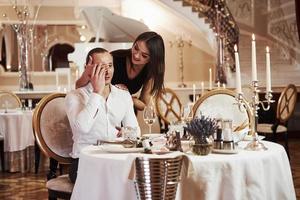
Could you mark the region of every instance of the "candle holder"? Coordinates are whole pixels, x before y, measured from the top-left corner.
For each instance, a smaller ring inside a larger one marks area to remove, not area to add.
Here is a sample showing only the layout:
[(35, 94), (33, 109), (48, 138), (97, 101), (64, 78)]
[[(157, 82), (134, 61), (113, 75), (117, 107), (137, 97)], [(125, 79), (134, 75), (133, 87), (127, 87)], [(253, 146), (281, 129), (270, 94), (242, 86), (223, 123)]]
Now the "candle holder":
[[(248, 103), (251, 109), (251, 116), (253, 120), (252, 121), (250, 125), (251, 130), (252, 140), (253, 141), (249, 142), (245, 148), (246, 150), (257, 151), (262, 151), (267, 150), (267, 148), (263, 143), (258, 140), (257, 128), (258, 120), (258, 116), (259, 104), (261, 104), (263, 110), (266, 111), (270, 109), (270, 105), (275, 101), (272, 98), (272, 91), (267, 91), (265, 96), (265, 100), (261, 101), (259, 99), (259, 94), (260, 90), (258, 88), (258, 81), (252, 81), (252, 92), (253, 90), (252, 102)], [(242, 93), (238, 93), (236, 97), (240, 111), (243, 106), (244, 106), (245, 102), (243, 100), (243, 95)]]
[[(183, 49), (185, 45), (185, 43), (182, 36), (178, 36), (180, 37), (177, 37), (175, 41), (170, 41), (171, 48), (174, 44), (177, 44), (179, 60), (179, 64), (180, 76), (181, 83), (177, 87), (184, 88), (188, 86), (184, 83), (184, 73), (183, 56)], [(190, 40), (187, 41), (188, 46), (190, 46), (192, 45), (192, 41)]]

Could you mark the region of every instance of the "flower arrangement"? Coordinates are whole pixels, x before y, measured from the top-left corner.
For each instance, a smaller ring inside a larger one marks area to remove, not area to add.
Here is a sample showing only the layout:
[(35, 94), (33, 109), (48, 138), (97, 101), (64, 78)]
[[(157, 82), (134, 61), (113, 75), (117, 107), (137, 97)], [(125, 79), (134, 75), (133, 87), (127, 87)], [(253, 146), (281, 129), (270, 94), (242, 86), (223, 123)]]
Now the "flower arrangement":
[(195, 144), (207, 144), (209, 143), (209, 139), (214, 133), (217, 129), (217, 123), (215, 119), (212, 119), (208, 117), (203, 116), (197, 117), (189, 122), (186, 127), (183, 128), (192, 135), (195, 141)]

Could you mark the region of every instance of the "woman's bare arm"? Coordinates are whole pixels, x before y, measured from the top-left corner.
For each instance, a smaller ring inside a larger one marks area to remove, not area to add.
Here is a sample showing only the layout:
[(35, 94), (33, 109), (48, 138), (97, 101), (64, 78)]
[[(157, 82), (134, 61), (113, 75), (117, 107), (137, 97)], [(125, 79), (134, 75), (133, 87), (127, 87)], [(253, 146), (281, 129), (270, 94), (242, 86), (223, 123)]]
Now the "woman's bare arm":
[(145, 83), (142, 89), (140, 96), (138, 100), (139, 100), (145, 105), (139, 104), (137, 105), (140, 105), (141, 110), (143, 110), (146, 105), (148, 105), (151, 99), (151, 90), (153, 86), (153, 79), (151, 79), (146, 83)]
[(79, 79), (77, 80), (76, 81), (75, 85), (76, 89), (84, 86), (87, 85), (90, 80), (91, 75), (93, 68), (94, 67), (97, 65), (93, 64), (93, 60), (91, 56), (89, 58), (89, 62), (86, 64), (85, 69), (83, 73)]

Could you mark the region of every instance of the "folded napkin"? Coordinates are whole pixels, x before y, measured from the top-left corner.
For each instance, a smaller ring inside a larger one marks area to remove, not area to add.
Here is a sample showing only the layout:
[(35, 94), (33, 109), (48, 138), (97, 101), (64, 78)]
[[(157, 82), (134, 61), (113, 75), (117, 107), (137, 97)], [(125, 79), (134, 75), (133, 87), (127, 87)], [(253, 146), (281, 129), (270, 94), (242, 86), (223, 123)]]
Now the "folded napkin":
[(194, 170), (191, 162), (187, 155), (181, 152), (177, 151), (175, 152), (174, 152), (162, 155), (148, 154), (131, 154), (127, 156), (128, 163), (127, 161), (128, 166), (126, 166), (129, 170), (128, 175), (128, 179), (133, 180), (135, 180), (136, 171), (135, 160), (138, 157), (151, 158), (160, 159), (173, 158), (180, 156), (183, 156), (183, 160), (181, 172), (181, 178), (189, 177), (193, 175)]

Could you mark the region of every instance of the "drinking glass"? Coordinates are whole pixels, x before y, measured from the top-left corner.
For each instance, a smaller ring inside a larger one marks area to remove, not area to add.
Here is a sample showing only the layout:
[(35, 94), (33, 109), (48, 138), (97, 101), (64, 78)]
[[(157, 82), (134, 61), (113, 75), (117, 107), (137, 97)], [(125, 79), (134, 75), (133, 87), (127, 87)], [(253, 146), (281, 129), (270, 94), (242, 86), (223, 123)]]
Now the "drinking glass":
[(32, 110), (32, 99), (28, 99), (28, 109), (31, 110)]
[(133, 127), (125, 126), (126, 127), (122, 127), (123, 138), (126, 140), (126, 139), (129, 140), (136, 141), (137, 139), (137, 127)]
[(143, 114), (143, 118), (146, 124), (148, 124), (149, 128), (149, 134), (151, 134), (151, 129), (152, 125), (155, 121), (156, 117), (155, 109), (153, 105), (149, 104), (149, 105), (145, 107)]
[(193, 112), (192, 108), (193, 106), (192, 104), (188, 104), (183, 106), (182, 105), (181, 112), (181, 120), (184, 122), (190, 122), (193, 118)]

